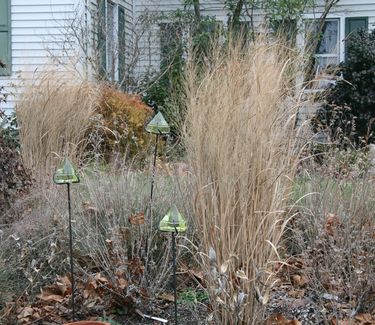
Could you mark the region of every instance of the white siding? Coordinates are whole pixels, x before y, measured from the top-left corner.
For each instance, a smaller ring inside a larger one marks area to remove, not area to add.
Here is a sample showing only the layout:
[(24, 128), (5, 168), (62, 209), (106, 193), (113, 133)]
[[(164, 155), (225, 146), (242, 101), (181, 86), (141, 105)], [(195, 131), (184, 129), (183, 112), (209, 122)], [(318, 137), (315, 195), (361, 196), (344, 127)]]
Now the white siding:
[(6, 90), (12, 94), (6, 104), (1, 103), (1, 107), (7, 109), (14, 108), (19, 94), (22, 88), (22, 84), (35, 78), (38, 72), (48, 69), (55, 69), (56, 65), (51, 59), (51, 53), (60, 60), (65, 60), (67, 56), (73, 53), (63, 53), (61, 50), (66, 43), (66, 39), (65, 34), (68, 34), (69, 27), (77, 15), (77, 6), (80, 0), (11, 0), (11, 5), (10, 9), (11, 13), (11, 76), (0, 76), (0, 86), (5, 86)]
[[(375, 0), (340, 0), (338, 4), (333, 8), (329, 17), (340, 18), (342, 28), (345, 28), (345, 17), (368, 17), (369, 25), (370, 30), (375, 28)], [(158, 25), (156, 24), (152, 27), (145, 31), (140, 43), (139, 71), (144, 72), (150, 68), (156, 70), (158, 69), (160, 60), (160, 38)], [(150, 14), (163, 12), (168, 13), (183, 8), (184, 0), (138, 0), (136, 3), (136, 19), (146, 12)], [(203, 15), (215, 16), (217, 20), (226, 21), (227, 17), (224, 1), (216, 0), (201, 0), (201, 9)], [(323, 0), (318, 0), (318, 5), (312, 10), (306, 13), (306, 18), (319, 18), (323, 10), (322, 4)], [(255, 17), (255, 25), (258, 25), (264, 20), (260, 12)], [(343, 57), (343, 47), (340, 55)], [(342, 35), (341, 40), (346, 36)]]
[[(140, 25), (137, 29), (137, 33), (143, 33), (143, 36), (138, 44), (139, 50), (138, 74), (142, 74), (146, 72), (154, 71), (159, 69), (160, 61), (160, 30), (157, 22), (147, 29)], [(139, 21), (143, 14), (147, 14), (150, 16), (156, 16), (161, 13), (167, 14), (184, 8), (184, 0), (138, 0), (136, 3), (136, 21)], [(225, 7), (225, 1), (221, 0), (202, 0), (200, 6), (202, 16), (203, 15), (214, 17), (218, 21), (226, 23), (228, 18), (228, 12)], [(259, 13), (254, 16), (255, 20), (253, 24), (258, 25), (262, 22), (263, 18)], [(193, 10), (192, 6), (189, 7)]]
[[(370, 30), (374, 29), (375, 19), (375, 0), (340, 0), (338, 4), (334, 7), (333, 7), (331, 11), (330, 16), (337, 16), (345, 18), (346, 17), (369, 17), (369, 28)], [(309, 14), (313, 14), (314, 16), (319, 17), (323, 10), (323, 5), (318, 5), (314, 10), (309, 12)], [(321, 3), (321, 0), (317, 3)]]

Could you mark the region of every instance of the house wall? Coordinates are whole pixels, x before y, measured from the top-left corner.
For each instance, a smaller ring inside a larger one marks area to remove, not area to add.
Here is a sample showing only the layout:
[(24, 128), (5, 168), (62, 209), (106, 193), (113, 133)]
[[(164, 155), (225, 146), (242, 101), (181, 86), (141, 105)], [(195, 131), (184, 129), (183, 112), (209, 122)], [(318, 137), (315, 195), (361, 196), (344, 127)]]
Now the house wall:
[[(332, 8), (327, 18), (339, 19), (340, 23), (340, 33), (339, 37), (340, 41), (340, 61), (343, 61), (345, 58), (345, 48), (344, 43), (346, 35), (345, 34), (345, 19), (352, 17), (368, 17), (368, 29), (372, 31), (375, 27), (375, 2), (372, 0), (340, 0), (336, 6)], [(322, 1), (319, 0), (320, 5), (304, 15), (304, 18), (309, 19), (319, 18), (324, 9), (323, 5), (321, 5)]]
[[(357, 17), (368, 17), (368, 29), (372, 31), (375, 27), (375, 0), (340, 0), (338, 4), (331, 10), (327, 18), (339, 19), (339, 58), (340, 62), (345, 60), (345, 40), (346, 18)], [(298, 117), (298, 125), (300, 125), (309, 118), (314, 115), (319, 106), (319, 104), (307, 102), (300, 111)], [(319, 18), (323, 11), (322, 1), (320, 1), (320, 5), (303, 15), (305, 19), (310, 19)], [(304, 44), (304, 40), (302, 35), (300, 35), (297, 41), (303, 49)], [(319, 92), (319, 89), (311, 89), (311, 93)]]
[[(158, 70), (160, 63), (160, 30), (158, 24), (155, 24), (145, 32), (139, 43), (140, 54), (139, 63), (139, 72), (143, 73), (150, 70)], [(342, 29), (345, 30), (345, 17), (368, 17), (369, 27), (370, 31), (375, 28), (375, 0), (340, 0), (338, 4), (332, 9), (329, 17), (340, 19)], [(135, 20), (139, 19), (144, 13), (153, 14), (162, 12), (167, 13), (183, 8), (184, 0), (137, 0), (135, 9), (136, 15)], [(212, 0), (201, 0), (201, 6), (202, 14), (206, 15), (215, 16), (217, 20), (227, 22), (227, 12), (225, 9), (224, 1)], [(318, 0), (317, 6), (311, 11), (306, 13), (304, 18), (310, 19), (319, 18), (323, 10), (323, 0)], [(255, 16), (255, 25), (259, 25), (263, 20), (262, 14), (259, 11)], [(340, 59), (344, 60), (344, 46), (342, 46)], [(346, 35), (342, 30), (340, 37), (342, 43)]]
[[(375, 4), (374, 0), (340, 0), (338, 4), (331, 10), (331, 14), (338, 14), (342, 16), (355, 17), (369, 17), (369, 24), (372, 30), (374, 28), (375, 20)], [(323, 10), (323, 6), (321, 5), (323, 1), (319, 0), (318, 5), (312, 13), (313, 13), (318, 17)]]
[[(138, 35), (142, 34), (142, 37), (137, 41), (139, 50), (138, 75), (140, 76), (145, 73), (159, 70), (160, 63), (160, 32), (159, 23), (164, 22), (168, 22), (168, 14), (180, 9), (184, 8), (184, 0), (137, 0), (135, 8), (135, 22), (137, 26), (136, 31)], [(218, 21), (226, 23), (228, 18), (228, 12), (225, 7), (225, 2), (222, 0), (201, 0), (201, 14), (213, 17)], [(139, 23), (142, 19), (142, 16), (148, 15), (152, 21), (152, 17), (156, 17), (162, 13), (167, 17), (159, 19), (148, 27)], [(254, 24), (258, 25), (263, 21), (263, 17), (259, 13), (254, 16)], [(189, 7), (193, 10), (192, 6)]]
[[(66, 62), (70, 53), (70, 47), (65, 36), (68, 32), (68, 27), (73, 21), (77, 14), (77, 7), (80, 0), (10, 0), (11, 42), (11, 76), (0, 76), (0, 86), (4, 86), (6, 90), (10, 95), (6, 104), (2, 103), (1, 108), (9, 109), (14, 108), (24, 85), (34, 79), (39, 72), (48, 69), (54, 69), (57, 63), (51, 59), (51, 53), (55, 60), (60, 60)], [(66, 50), (65, 54), (62, 50), (64, 43)]]

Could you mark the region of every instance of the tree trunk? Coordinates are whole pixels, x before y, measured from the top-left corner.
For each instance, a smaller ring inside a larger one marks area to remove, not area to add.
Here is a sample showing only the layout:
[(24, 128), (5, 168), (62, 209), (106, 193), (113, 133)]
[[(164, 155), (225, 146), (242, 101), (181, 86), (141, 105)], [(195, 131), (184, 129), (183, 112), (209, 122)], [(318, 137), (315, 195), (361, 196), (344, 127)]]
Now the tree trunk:
[(229, 28), (231, 31), (235, 31), (239, 29), (240, 22), (240, 18), (242, 13), (242, 11), (244, 4), (244, 0), (239, 0), (236, 5), (233, 11), (232, 16), (229, 21)]
[(333, 6), (337, 4), (340, 0), (325, 0), (325, 5), (324, 10), (318, 21), (318, 27), (316, 33), (316, 35), (313, 35), (312, 40), (311, 46), (308, 49), (309, 54), (309, 58), (308, 63), (306, 69), (306, 74), (305, 81), (309, 82), (309, 81), (313, 80), (315, 76), (314, 73), (314, 68), (315, 60), (314, 56), (320, 46), (321, 38), (320, 36), (323, 31), (325, 21), (329, 13)]

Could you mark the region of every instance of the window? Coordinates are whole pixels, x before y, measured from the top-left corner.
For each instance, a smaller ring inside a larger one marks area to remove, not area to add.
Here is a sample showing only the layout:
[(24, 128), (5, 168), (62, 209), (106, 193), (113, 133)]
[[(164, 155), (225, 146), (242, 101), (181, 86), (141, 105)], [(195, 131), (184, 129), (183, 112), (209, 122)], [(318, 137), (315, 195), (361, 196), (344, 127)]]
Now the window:
[(125, 39), (126, 35), (125, 30), (125, 9), (116, 2), (107, 0), (99, 0), (100, 18), (98, 29), (98, 41), (100, 65), (100, 75), (104, 78), (111, 81), (117, 81), (122, 82), (125, 75)]
[(357, 32), (357, 31), (362, 30), (368, 31), (368, 17), (349, 17), (351, 18), (346, 18), (345, 23), (345, 33), (346, 39)]
[(340, 61), (340, 46), (339, 39), (340, 41), (339, 19), (327, 19), (324, 24), (322, 31), (320, 35), (315, 35), (319, 32), (317, 30), (318, 26), (316, 22), (310, 22), (310, 28), (308, 28), (309, 33), (310, 37), (320, 37), (320, 38), (317, 50), (315, 54), (316, 62), (316, 71), (317, 73), (331, 65), (337, 65)]
[(5, 68), (0, 68), (0, 76), (10, 75), (11, 67), (11, 63), (10, 28), (10, 0), (0, 0), (0, 58), (1, 62), (5, 64)]

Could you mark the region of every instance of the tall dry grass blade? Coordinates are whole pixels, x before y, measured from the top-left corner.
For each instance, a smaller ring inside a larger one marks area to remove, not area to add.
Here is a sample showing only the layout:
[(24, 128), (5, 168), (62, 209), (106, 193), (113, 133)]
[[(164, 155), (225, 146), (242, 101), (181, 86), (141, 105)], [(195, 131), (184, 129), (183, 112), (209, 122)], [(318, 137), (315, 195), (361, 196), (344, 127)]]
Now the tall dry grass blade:
[(17, 107), (17, 116), (20, 123), (20, 138), (22, 154), (25, 165), (33, 171), (35, 176), (39, 179), (43, 175), (51, 175), (57, 163), (54, 158), (58, 156), (67, 155), (77, 163), (80, 159), (85, 147), (85, 133), (90, 123), (90, 119), (93, 115), (98, 99), (98, 92), (96, 87), (86, 81), (82, 81), (73, 76), (58, 77), (52, 72), (46, 72), (43, 76), (27, 87)]
[(204, 69), (191, 65), (188, 70), (186, 87), (187, 97), (187, 121), (185, 133), (187, 152), (192, 168), (194, 195), (194, 211), (200, 235), (203, 255), (212, 257), (203, 260), (217, 323), (222, 324), (259, 324), (271, 281), (271, 263), (275, 258), (275, 251), (283, 229), (283, 209), (286, 205), (297, 164), (298, 154), (294, 124), (300, 96), (296, 96), (293, 81), (296, 75), (290, 55), (280, 43), (267, 44), (259, 39), (252, 47), (244, 49), (241, 42), (233, 42), (225, 49), (219, 46), (214, 47), (211, 60)]

